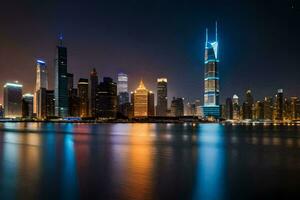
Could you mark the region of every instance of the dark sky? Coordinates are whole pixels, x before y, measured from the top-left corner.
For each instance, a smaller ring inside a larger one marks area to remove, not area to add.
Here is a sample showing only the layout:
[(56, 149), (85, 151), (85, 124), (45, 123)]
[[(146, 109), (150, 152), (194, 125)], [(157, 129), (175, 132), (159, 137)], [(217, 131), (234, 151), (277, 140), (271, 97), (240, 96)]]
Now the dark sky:
[[(108, 76), (115, 78), (118, 72), (128, 73), (130, 90), (136, 88), (140, 79), (143, 78), (147, 87), (155, 91), (155, 82), (157, 77), (164, 76), (168, 78), (169, 84), (169, 96), (181, 96), (191, 100), (198, 98), (202, 101), (203, 85), (205, 27), (210, 29), (210, 38), (214, 37), (214, 23), (216, 19), (219, 24), (221, 95), (223, 99), (236, 93), (240, 96), (244, 96), (244, 91), (249, 88), (253, 91), (255, 99), (276, 93), (277, 88), (283, 88), (287, 95), (300, 95), (300, 2), (296, 2), (296, 8), (293, 9), (289, 0), (214, 0), (207, 1), (195, 0), (122, 0), (92, 1), (38, 0), (14, 1), (2, 0), (0, 8), (0, 84), (2, 85), (7, 81), (19, 80), (24, 86), (24, 92), (32, 92), (35, 81), (35, 61), (38, 57), (48, 62), (50, 75), (49, 77), (51, 89), (53, 85), (53, 63), (55, 52), (55, 47), (58, 33), (63, 32), (68, 52), (68, 71), (75, 74), (75, 82), (80, 77), (88, 77), (92, 67), (96, 68), (101, 77)], [(1, 85), (0, 94), (1, 101), (3, 92)]]

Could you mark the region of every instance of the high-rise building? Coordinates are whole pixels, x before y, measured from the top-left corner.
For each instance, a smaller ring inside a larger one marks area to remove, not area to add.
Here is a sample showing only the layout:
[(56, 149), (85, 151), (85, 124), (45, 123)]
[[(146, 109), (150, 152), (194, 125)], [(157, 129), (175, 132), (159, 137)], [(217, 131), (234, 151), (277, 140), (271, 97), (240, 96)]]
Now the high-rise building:
[(104, 77), (102, 83), (101, 81), (97, 89), (96, 98), (96, 117), (101, 118), (116, 118), (117, 110), (117, 85), (113, 80), (112, 78), (108, 77)]
[(55, 99), (54, 90), (46, 90), (46, 117), (54, 117), (55, 115)]
[(22, 116), (23, 118), (27, 118), (29, 119), (33, 117), (33, 107), (34, 95), (29, 93), (27, 93), (23, 95), (22, 102)]
[(264, 120), (273, 120), (273, 103), (274, 105), (273, 98), (271, 97), (265, 97), (264, 100), (263, 105), (264, 103)]
[(69, 95), (70, 95), (69, 98), (69, 107), (70, 111), (69, 109), (70, 116), (75, 117), (81, 116), (80, 115), (80, 99), (78, 95), (78, 90), (77, 88), (73, 88)]
[(59, 38), (59, 43), (56, 48), (55, 69), (55, 115), (59, 117), (64, 117), (68, 116), (69, 112), (69, 104), (68, 99), (69, 101), (68, 90), (68, 82), (67, 61), (67, 49), (63, 44), (63, 39), (62, 34)]
[(206, 29), (206, 33), (205, 54), (205, 64), (204, 85), (204, 104), (203, 108), (204, 116), (206, 117), (210, 117), (219, 118), (220, 116), (219, 92), (220, 93), (219, 81), (218, 62), (219, 64), (218, 55), (218, 47), (217, 26), (217, 22), (216, 24), (216, 36), (215, 41), (211, 42), (208, 41), (208, 29)]
[(251, 90), (247, 90), (246, 92), (245, 101), (243, 104), (243, 119), (253, 119), (253, 108), (254, 100), (252, 95)]
[(184, 114), (184, 99), (182, 98), (176, 98), (174, 96), (171, 102), (171, 115), (177, 117), (183, 116)]
[(131, 107), (129, 101), (128, 84), (128, 78), (127, 74), (121, 73), (119, 73), (117, 77), (117, 85), (118, 103), (118, 110), (121, 115), (127, 117), (129, 116), (129, 114)]
[(2, 104), (0, 104), (0, 118), (3, 118), (4, 116), (4, 109)]
[(226, 107), (225, 105), (226, 113), (226, 119), (229, 119), (227, 120), (233, 119), (233, 102), (231, 98), (227, 98), (226, 101)]
[(283, 96), (283, 89), (278, 89), (278, 91), (276, 95), (275, 94), (275, 99), (274, 114), (275, 120), (278, 120), (279, 121), (283, 120), (283, 105), (284, 101)]
[(255, 119), (258, 120), (263, 120), (264, 118), (264, 102), (258, 101), (256, 101), (255, 106)]
[(8, 118), (17, 118), (22, 117), (22, 85), (17, 83), (6, 83), (4, 86), (4, 109), (5, 117)]
[(165, 116), (167, 115), (168, 103), (168, 97), (167, 82), (167, 78), (158, 78), (157, 81), (157, 101), (156, 112), (156, 116)]
[(236, 94), (232, 96), (234, 97), (232, 99), (233, 109), (233, 119), (236, 120), (240, 120), (240, 107), (239, 102), (239, 98)]
[(41, 88), (37, 93), (37, 106), (38, 104), (37, 117), (40, 119), (46, 119), (50, 117), (54, 117), (55, 115), (55, 101), (54, 90), (46, 90), (45, 88)]
[(285, 98), (283, 104), (283, 120), (292, 120), (292, 110), (291, 99), (287, 98)]
[(37, 60), (36, 63), (36, 82), (34, 96), (34, 113), (37, 113), (38, 108), (36, 107), (38, 106), (37, 101), (37, 92), (42, 88), (48, 89), (48, 72), (46, 63), (42, 60)]
[(89, 95), (90, 95), (89, 99), (90, 105), (90, 116), (95, 117), (96, 117), (96, 96), (98, 84), (98, 77), (97, 72), (95, 68), (93, 68), (92, 72), (90, 74), (90, 90)]
[(145, 86), (142, 80), (141, 81), (137, 89), (134, 91), (133, 96), (133, 105), (134, 117), (147, 117), (148, 115), (148, 92), (149, 92)]
[(72, 89), (74, 88), (74, 75), (71, 73), (67, 73), (67, 87), (69, 98), (71, 93), (72, 93)]
[(88, 117), (89, 115), (89, 94), (88, 96), (89, 84), (88, 79), (80, 78), (78, 82), (78, 95), (80, 103), (79, 104), (79, 116), (82, 117)]
[(291, 97), (291, 119), (294, 120), (299, 120), (300, 118), (300, 101), (298, 97)]
[(155, 96), (154, 98), (154, 93), (151, 91), (149, 91), (148, 94), (148, 116), (155, 116), (155, 104), (154, 106), (155, 102), (154, 103), (155, 99), (154, 101)]

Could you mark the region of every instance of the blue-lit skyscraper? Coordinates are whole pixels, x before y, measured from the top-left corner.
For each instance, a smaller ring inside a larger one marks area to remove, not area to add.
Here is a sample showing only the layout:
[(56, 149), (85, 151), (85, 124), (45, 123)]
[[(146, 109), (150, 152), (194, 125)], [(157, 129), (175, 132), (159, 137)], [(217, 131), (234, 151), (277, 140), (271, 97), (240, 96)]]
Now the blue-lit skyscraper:
[(63, 39), (62, 34), (59, 38), (59, 43), (56, 48), (55, 69), (55, 115), (60, 117), (64, 117), (68, 116), (68, 102), (68, 82), (67, 61), (67, 48), (63, 46)]
[(217, 21), (216, 24), (216, 36), (215, 41), (212, 41), (212, 42), (208, 40), (208, 29), (206, 29), (206, 33), (205, 54), (205, 64), (204, 85), (204, 101), (203, 112), (205, 117), (210, 117), (219, 118), (220, 116), (219, 91), (220, 92), (219, 82), (218, 63), (219, 63), (218, 56), (218, 44), (217, 25)]

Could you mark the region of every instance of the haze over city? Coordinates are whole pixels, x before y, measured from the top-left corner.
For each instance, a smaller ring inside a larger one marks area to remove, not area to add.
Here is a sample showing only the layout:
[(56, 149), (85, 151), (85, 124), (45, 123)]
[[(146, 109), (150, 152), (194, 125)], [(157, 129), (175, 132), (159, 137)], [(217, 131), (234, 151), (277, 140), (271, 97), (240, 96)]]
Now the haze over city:
[[(0, 86), (6, 82), (17, 80), (24, 85), (24, 92), (33, 92), (35, 83), (35, 67), (36, 59), (42, 59), (47, 62), (49, 69), (49, 78), (50, 88), (54, 88), (54, 60), (58, 34), (63, 32), (65, 44), (68, 48), (68, 71), (74, 74), (75, 83), (80, 77), (87, 78), (93, 67), (97, 69), (100, 77), (107, 76), (115, 78), (118, 72), (128, 73), (130, 92), (138, 86), (140, 79), (143, 79), (148, 88), (155, 91), (156, 87), (156, 77), (168, 77), (169, 97), (176, 96), (184, 97), (190, 100), (199, 99), (203, 102), (203, 80), (204, 62), (205, 28), (213, 30), (215, 21), (219, 21), (219, 42), (221, 101), (224, 102), (225, 98), (236, 93), (242, 98), (247, 89), (251, 89), (255, 98), (261, 98), (275, 94), (278, 88), (283, 88), (286, 96), (299, 96), (300, 87), (298, 83), (299, 67), (298, 58), (300, 29), (298, 25), (300, 14), (297, 8), (291, 5), (291, 1), (254, 1), (244, 2), (235, 0), (231, 1), (216, 1), (212, 2), (198, 1), (112, 1), (108, 2), (90, 1), (85, 4), (68, 1), (41, 1), (30, 0), (25, 2), (13, 1), (2, 3), (0, 16), (3, 21), (0, 36), (0, 65), (1, 69), (0, 80)], [(209, 38), (214, 38), (214, 31), (209, 31)], [(1, 86), (0, 91), (0, 98), (2, 102), (3, 91)]]

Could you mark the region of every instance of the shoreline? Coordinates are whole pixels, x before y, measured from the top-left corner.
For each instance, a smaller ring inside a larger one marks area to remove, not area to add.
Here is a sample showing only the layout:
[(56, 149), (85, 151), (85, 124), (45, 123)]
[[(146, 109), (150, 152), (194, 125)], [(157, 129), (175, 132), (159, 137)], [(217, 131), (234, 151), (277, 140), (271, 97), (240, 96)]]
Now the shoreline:
[(64, 123), (77, 124), (108, 124), (106, 123), (113, 124), (127, 124), (135, 123), (163, 124), (211, 124), (216, 123), (228, 126), (300, 126), (300, 121), (292, 122), (236, 122), (218, 121), (214, 121), (192, 120), (151, 120), (147, 119), (131, 120), (20, 120), (0, 119), (0, 124), (3, 123), (54, 123), (60, 124)]

